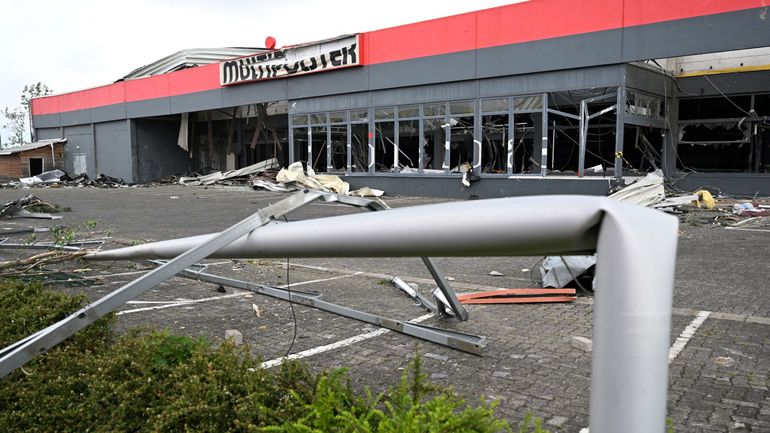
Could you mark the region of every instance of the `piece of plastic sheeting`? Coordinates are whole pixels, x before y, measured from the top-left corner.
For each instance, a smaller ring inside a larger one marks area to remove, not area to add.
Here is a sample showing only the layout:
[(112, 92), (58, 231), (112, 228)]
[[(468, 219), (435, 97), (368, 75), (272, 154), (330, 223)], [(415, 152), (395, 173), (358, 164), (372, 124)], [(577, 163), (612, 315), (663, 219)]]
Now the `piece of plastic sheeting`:
[(559, 288), (564, 287), (570, 282), (586, 272), (590, 268), (596, 264), (596, 255), (585, 255), (583, 256), (552, 256), (546, 257), (540, 267), (542, 282), (543, 287), (552, 287)]

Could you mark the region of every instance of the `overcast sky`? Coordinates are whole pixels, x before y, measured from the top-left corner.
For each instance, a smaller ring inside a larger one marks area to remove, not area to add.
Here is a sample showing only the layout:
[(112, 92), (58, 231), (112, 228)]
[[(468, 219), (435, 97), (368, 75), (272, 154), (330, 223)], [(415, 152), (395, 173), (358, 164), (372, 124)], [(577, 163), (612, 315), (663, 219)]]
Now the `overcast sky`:
[(306, 42), (345, 34), (377, 29), (517, 2), (513, 0), (387, 0), (382, 1), (340, 0), (280, 0), (276, 1), (220, 0), (133, 0), (129, 1), (91, 0), (3, 0), (0, 9), (0, 38), (6, 60), (0, 70), (0, 108), (18, 106), (20, 93), (26, 83), (44, 82), (57, 93), (82, 89), (113, 82), (138, 67), (185, 48), (194, 48), (263, 46), (266, 35), (273, 35), (277, 40), (277, 46)]

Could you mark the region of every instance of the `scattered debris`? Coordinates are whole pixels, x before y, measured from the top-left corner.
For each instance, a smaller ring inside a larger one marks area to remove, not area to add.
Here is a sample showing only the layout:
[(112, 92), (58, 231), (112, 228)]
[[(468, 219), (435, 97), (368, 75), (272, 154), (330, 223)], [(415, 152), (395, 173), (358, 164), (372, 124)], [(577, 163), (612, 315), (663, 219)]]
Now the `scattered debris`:
[(62, 177), (66, 176), (66, 173), (60, 170), (56, 169), (57, 170), (47, 171), (35, 176), (24, 178), (20, 178), (19, 181), (21, 185), (27, 187), (31, 186), (44, 185), (54, 183), (58, 183)]
[(575, 289), (567, 288), (520, 288), (516, 289), (501, 289), (489, 291), (466, 293), (456, 295), (462, 304), (499, 304), (522, 303), (540, 303), (571, 302), (575, 301)]
[(588, 338), (580, 336), (573, 336), (571, 340), (571, 345), (576, 348), (586, 352), (592, 352), (592, 340)]
[(222, 285), (218, 285), (216, 289), (217, 292), (220, 293), (226, 293), (226, 290), (224, 286)]
[(224, 172), (219, 171), (200, 176), (186, 177), (180, 177), (177, 182), (183, 185), (202, 185), (225, 184), (232, 184), (237, 181), (246, 182), (252, 176), (270, 170), (275, 170), (281, 167), (275, 157), (252, 165), (235, 170)]
[(108, 188), (128, 187), (123, 179), (101, 174), (92, 180), (85, 172), (72, 177), (63, 171), (56, 169), (32, 177), (22, 178), (2, 184), (5, 187), (22, 187), (26, 188), (35, 187), (45, 188), (66, 187), (97, 187)]
[(43, 201), (32, 194), (28, 194), (20, 199), (3, 204), (0, 210), (0, 218), (25, 218), (48, 219), (61, 219), (61, 216), (50, 215), (50, 213), (43, 213), (31, 212), (27, 209), (38, 210), (46, 210), (49, 212), (56, 212), (60, 211), (58, 206)]
[(262, 316), (262, 312), (260, 308), (255, 304), (252, 304), (252, 307), (256, 317), (261, 318)]
[(226, 330), (225, 333), (225, 340), (230, 341), (235, 345), (242, 345), (243, 343), (243, 336), (241, 332), (237, 330), (232, 329), (230, 330)]
[(311, 168), (305, 173), (301, 162), (296, 162), (280, 170), (275, 177), (275, 183), (266, 178), (257, 176), (251, 178), (249, 182), (254, 188), (264, 188), (271, 191), (286, 192), (309, 188), (310, 189), (339, 194), (363, 197), (379, 197), (383, 195), (385, 191), (365, 187), (354, 191), (350, 191), (350, 185), (338, 176), (325, 174), (316, 174)]
[(745, 202), (743, 203), (738, 203), (733, 205), (733, 214), (744, 217), (751, 217), (770, 216), (770, 209), (765, 209), (760, 207), (754, 202)]
[(493, 276), (500, 277), (505, 275), (500, 272), (493, 270), (488, 273), (489, 276)]

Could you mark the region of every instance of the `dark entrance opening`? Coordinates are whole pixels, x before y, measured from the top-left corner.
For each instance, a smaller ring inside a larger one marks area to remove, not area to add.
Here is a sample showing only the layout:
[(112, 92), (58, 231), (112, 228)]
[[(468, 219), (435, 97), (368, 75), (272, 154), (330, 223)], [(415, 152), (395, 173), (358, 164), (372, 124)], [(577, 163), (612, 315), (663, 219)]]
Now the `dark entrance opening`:
[(30, 176), (35, 176), (42, 173), (43, 171), (43, 159), (41, 158), (30, 158), (29, 160)]

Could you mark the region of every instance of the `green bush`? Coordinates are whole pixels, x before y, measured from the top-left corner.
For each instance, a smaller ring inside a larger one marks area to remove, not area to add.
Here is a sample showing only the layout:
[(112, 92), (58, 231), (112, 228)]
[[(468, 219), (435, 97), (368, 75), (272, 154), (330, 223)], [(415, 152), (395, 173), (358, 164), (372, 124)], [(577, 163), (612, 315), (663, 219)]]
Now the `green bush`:
[[(426, 381), (419, 356), (414, 360), (398, 385), (376, 396), (369, 392), (355, 393), (346, 372), (340, 369), (314, 376), (302, 363), (287, 362), (279, 368), (265, 370), (247, 350), (225, 343), (215, 347), (203, 340), (174, 335), (167, 332), (132, 331), (116, 338), (110, 332), (110, 318), (96, 323), (68, 343), (56, 348), (0, 381), (0, 432), (41, 432), (60, 431), (93, 432), (177, 432), (182, 431), (227, 432), (483, 432), (510, 431), (508, 424), (494, 416), (494, 404), (467, 405), (451, 390), (435, 388)], [(40, 286), (5, 282), (0, 285), (0, 316), (13, 318), (4, 322), (0, 335), (3, 347), (58, 320), (82, 307), (84, 299), (42, 290)], [(531, 431), (528, 421), (521, 431)]]

